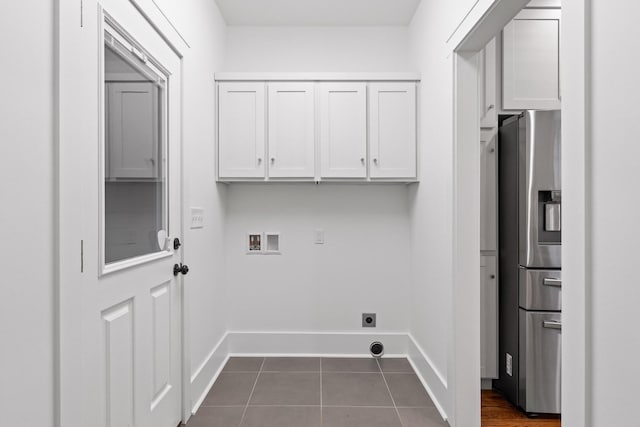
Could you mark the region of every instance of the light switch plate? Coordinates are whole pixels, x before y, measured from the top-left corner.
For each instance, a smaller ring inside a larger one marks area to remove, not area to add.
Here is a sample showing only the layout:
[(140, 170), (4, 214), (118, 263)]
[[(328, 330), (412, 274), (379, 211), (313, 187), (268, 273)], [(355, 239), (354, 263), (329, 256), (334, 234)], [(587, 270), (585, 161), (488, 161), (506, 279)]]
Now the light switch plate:
[(191, 224), (190, 228), (193, 229), (203, 228), (204, 226), (204, 210), (203, 208), (195, 207), (191, 207)]

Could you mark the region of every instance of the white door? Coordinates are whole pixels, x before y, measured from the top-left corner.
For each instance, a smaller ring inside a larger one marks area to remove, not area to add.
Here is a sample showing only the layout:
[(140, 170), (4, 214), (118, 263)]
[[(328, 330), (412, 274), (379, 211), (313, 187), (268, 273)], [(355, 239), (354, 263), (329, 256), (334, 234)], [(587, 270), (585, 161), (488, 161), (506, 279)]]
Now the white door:
[(314, 83), (270, 83), (268, 87), (268, 141), (269, 177), (276, 178), (314, 178), (315, 124), (315, 110)]
[(219, 101), (218, 133), (219, 167), (219, 178), (265, 178), (265, 83), (220, 83), (218, 87)]
[[(175, 427), (182, 419), (182, 274), (174, 275), (174, 265), (181, 264), (181, 250), (174, 250), (173, 238), (182, 238), (181, 179), (181, 59), (130, 2), (107, 1), (87, 18), (80, 36), (66, 39), (63, 46), (73, 43), (75, 50), (65, 50), (62, 74), (61, 129), (69, 137), (62, 144), (61, 164), (74, 164), (74, 170), (61, 174), (67, 178), (60, 183), (61, 201), (67, 213), (81, 219), (75, 224), (61, 216), (62, 245), (70, 250), (60, 255), (64, 260), (77, 259), (76, 263), (61, 262), (61, 269), (67, 273), (71, 267), (80, 272), (79, 286), (74, 294), (66, 292), (67, 285), (74, 286), (73, 275), (61, 274), (61, 306), (69, 309), (61, 314), (61, 406), (64, 426), (127, 427)], [(108, 169), (114, 151), (111, 144), (117, 144), (122, 165), (137, 164), (129, 157), (144, 153), (155, 153), (154, 173), (112, 175)], [(109, 93), (110, 75), (130, 74), (131, 88)], [(65, 244), (67, 232), (82, 238), (77, 244)], [(113, 96), (120, 97), (120, 108), (108, 108)], [(67, 143), (78, 147), (72, 154), (64, 149)], [(118, 137), (109, 134), (115, 129), (121, 129)], [(74, 366), (69, 365), (68, 360), (77, 360)]]
[(557, 9), (525, 9), (516, 16), (503, 30), (503, 109), (559, 109), (561, 105), (560, 86), (560, 26), (561, 11)]
[(369, 92), (370, 117), (369, 121), (370, 155), (370, 177), (375, 178), (416, 178), (416, 172), (417, 143), (416, 124), (416, 83), (379, 83), (370, 85)]
[[(111, 81), (106, 69), (105, 71), (106, 85), (105, 95), (106, 99), (106, 108), (105, 129), (109, 150), (106, 158), (107, 162), (106, 173), (109, 178), (157, 178), (159, 169), (158, 160), (158, 101), (159, 91), (157, 85), (148, 82), (132, 81)], [(117, 58), (109, 58), (105, 63), (117, 63)], [(113, 55), (107, 49), (107, 55)]]
[(320, 134), (321, 178), (365, 178), (367, 174), (366, 160), (367, 146), (366, 83), (321, 83), (320, 88)]

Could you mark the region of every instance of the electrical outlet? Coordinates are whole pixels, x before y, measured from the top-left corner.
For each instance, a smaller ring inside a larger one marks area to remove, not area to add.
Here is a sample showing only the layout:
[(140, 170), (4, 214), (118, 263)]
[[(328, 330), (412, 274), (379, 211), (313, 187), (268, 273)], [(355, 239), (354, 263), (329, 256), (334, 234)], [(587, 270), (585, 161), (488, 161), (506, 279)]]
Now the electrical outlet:
[(512, 368), (512, 356), (508, 353), (506, 353), (506, 371), (507, 375), (512, 376), (513, 376)]
[(371, 328), (376, 327), (376, 313), (363, 313), (362, 316), (362, 327), (367, 327)]
[(190, 228), (192, 229), (203, 228), (204, 226), (204, 208), (192, 207), (191, 210), (191, 224)]

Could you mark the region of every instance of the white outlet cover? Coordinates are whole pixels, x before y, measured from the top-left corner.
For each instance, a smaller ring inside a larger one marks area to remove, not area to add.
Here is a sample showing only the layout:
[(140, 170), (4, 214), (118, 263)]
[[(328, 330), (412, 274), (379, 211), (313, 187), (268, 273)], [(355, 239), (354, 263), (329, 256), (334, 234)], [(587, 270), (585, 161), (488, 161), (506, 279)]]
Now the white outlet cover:
[(191, 223), (190, 228), (193, 229), (203, 228), (204, 226), (204, 210), (203, 208), (195, 207), (191, 207)]

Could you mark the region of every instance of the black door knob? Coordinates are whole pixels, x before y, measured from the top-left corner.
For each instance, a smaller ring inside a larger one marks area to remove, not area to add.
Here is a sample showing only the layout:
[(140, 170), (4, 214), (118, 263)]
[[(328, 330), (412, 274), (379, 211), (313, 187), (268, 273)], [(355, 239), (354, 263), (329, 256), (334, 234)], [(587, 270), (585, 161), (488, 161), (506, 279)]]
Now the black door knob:
[(173, 246), (174, 250), (178, 250), (182, 245), (179, 239), (180, 238), (175, 238), (173, 244)]
[(178, 264), (175, 264), (173, 269), (173, 273), (175, 277), (176, 276), (181, 273), (181, 274), (186, 275), (189, 271), (189, 269), (187, 265), (183, 265), (182, 263)]

